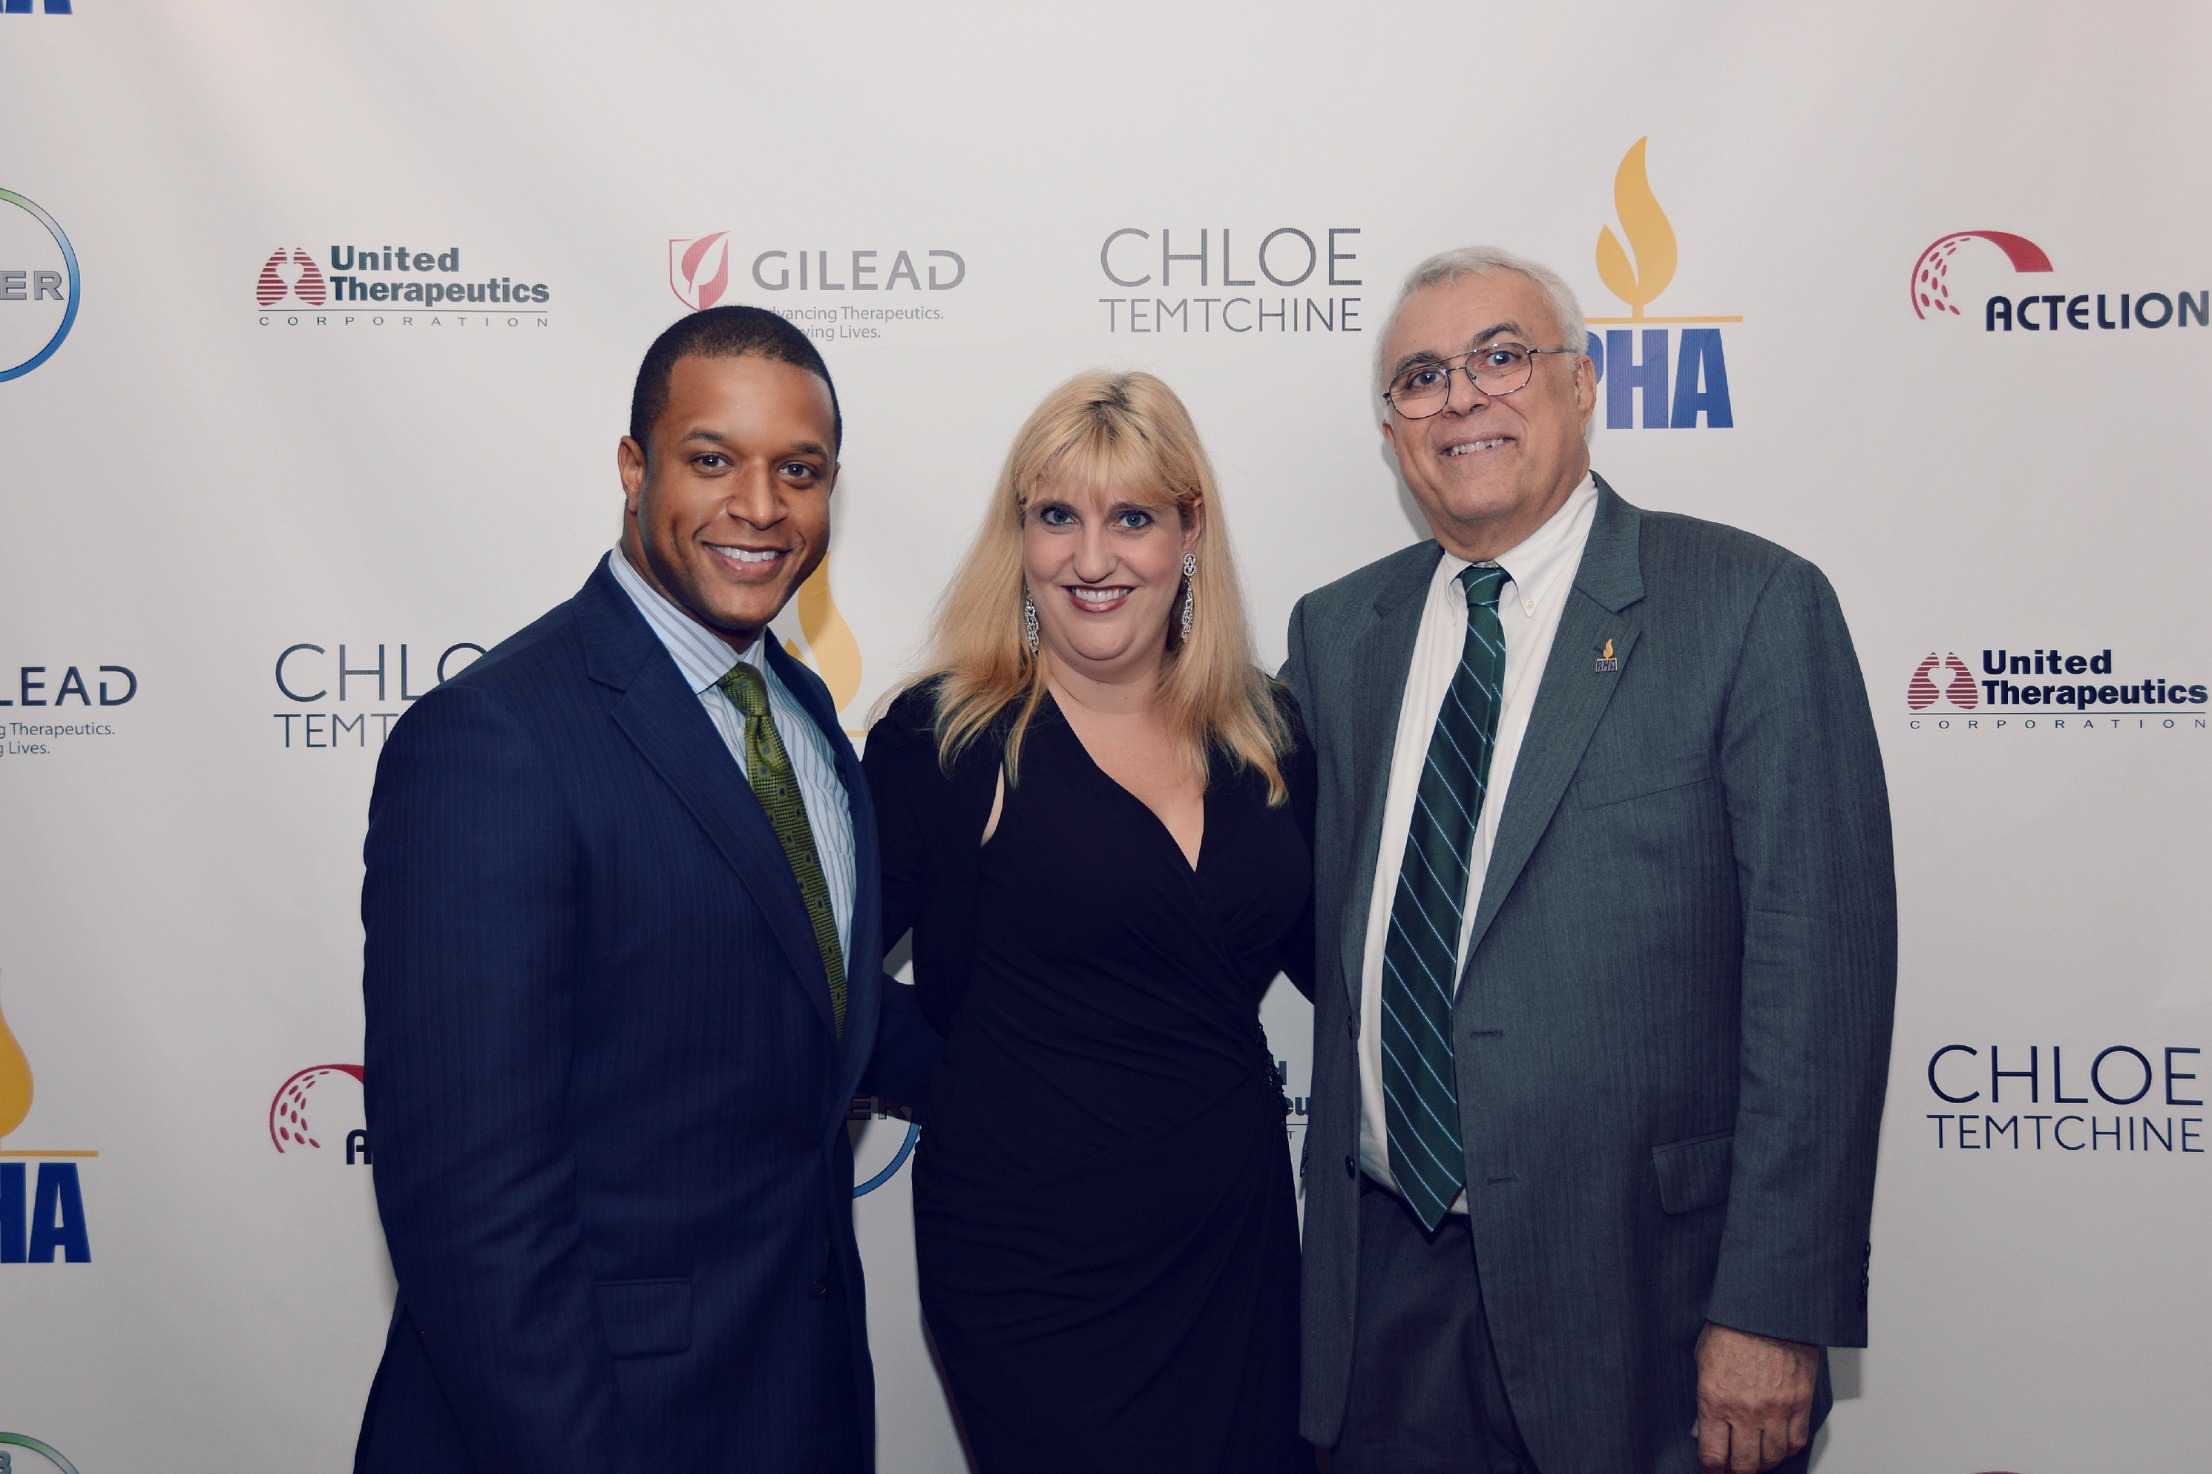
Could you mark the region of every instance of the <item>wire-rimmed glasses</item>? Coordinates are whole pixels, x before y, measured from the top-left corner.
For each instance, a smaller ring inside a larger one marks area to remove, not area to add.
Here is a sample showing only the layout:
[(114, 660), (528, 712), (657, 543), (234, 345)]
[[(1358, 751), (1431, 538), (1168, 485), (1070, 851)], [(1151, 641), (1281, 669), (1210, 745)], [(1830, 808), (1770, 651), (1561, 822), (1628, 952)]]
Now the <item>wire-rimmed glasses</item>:
[(1452, 359), (1417, 362), (1400, 371), (1383, 396), (1404, 419), (1429, 418), (1442, 410), (1448, 401), (1454, 372), (1461, 372), (1476, 389), (1489, 397), (1510, 394), (1525, 386), (1532, 376), (1537, 356), (1545, 354), (1581, 354), (1580, 348), (1540, 349), (1509, 341), (1494, 343)]

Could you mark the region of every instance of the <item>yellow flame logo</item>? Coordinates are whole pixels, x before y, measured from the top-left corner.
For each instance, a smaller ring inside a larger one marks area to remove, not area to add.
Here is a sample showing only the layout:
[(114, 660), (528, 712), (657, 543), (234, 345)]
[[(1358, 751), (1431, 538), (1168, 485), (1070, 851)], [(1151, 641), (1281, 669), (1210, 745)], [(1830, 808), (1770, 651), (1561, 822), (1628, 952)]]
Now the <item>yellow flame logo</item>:
[(828, 688), (835, 707), (842, 712), (858, 694), (862, 679), (862, 659), (858, 641), (833, 599), (830, 583), (830, 561), (827, 557), (801, 587), (795, 601), (807, 653), (802, 654), (796, 642), (786, 641), (787, 652), (814, 665)]
[(1607, 288), (1631, 307), (1631, 320), (1642, 320), (1645, 308), (1672, 282), (1678, 259), (1677, 241), (1671, 224), (1651, 188), (1646, 167), (1647, 138), (1639, 139), (1625, 155), (1615, 175), (1615, 206), (1629, 246), (1625, 249), (1610, 226), (1602, 227), (1596, 250), (1597, 269)]
[(30, 1110), (33, 1094), (33, 1079), (27, 1058), (8, 1026), (4, 1014), (0, 1012), (0, 1139), (21, 1125)]

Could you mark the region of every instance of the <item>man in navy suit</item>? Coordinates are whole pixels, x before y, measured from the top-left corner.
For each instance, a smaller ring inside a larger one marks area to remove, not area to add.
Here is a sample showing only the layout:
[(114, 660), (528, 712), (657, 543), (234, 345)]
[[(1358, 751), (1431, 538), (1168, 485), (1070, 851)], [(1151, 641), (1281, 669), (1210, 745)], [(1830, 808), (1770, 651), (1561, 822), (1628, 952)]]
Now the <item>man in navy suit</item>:
[(367, 1102), (377, 1193), (399, 1296), (357, 1447), (358, 1474), (746, 1471), (840, 1474), (873, 1468), (873, 1388), (854, 1228), (847, 1107), (883, 1035), (883, 1092), (913, 1098), (930, 1037), (880, 968), (876, 834), (866, 785), (825, 687), (767, 634), (768, 623), (825, 556), (843, 422), (825, 365), (808, 339), (773, 313), (725, 306), (679, 320), (646, 354), (618, 461), (626, 496), (621, 540), (577, 594), (416, 704), (391, 732), (371, 799), (364, 892)]

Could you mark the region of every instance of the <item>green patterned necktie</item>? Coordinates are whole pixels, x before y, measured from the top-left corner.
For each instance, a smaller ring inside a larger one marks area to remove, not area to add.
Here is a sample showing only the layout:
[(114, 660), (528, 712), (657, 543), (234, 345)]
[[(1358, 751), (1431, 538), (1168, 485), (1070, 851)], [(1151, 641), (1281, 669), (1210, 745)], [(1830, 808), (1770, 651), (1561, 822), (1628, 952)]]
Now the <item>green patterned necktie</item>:
[(799, 886), (821, 954), (838, 1035), (841, 1039), (847, 1008), (847, 978), (829, 892), (809, 826), (802, 793), (772, 719), (764, 677), (756, 667), (740, 661), (716, 683), (745, 718), (745, 750), (747, 775), (782, 847)]
[(1383, 1076), (1390, 1168), (1417, 1217), (1433, 1234), (1464, 1185), (1464, 1163), (1451, 1026), (1456, 986), (1459, 938), (1502, 697), (1506, 647), (1496, 605), (1509, 574), (1496, 564), (1470, 566), (1458, 575), (1468, 606), (1463, 650), (1432, 730), (1390, 916), (1381, 983)]

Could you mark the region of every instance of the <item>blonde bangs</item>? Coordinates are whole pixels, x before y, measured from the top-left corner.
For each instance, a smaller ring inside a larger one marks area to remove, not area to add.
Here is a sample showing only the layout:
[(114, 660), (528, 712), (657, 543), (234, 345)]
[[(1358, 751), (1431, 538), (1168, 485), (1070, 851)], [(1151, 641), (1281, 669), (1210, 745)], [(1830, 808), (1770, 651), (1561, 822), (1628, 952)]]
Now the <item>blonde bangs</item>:
[(1023, 627), (1022, 521), (1037, 492), (1050, 483), (1067, 496), (1095, 496), (1105, 505), (1172, 506), (1185, 521), (1202, 508), (1206, 526), (1195, 550), (1197, 570), (1191, 582), (1196, 611), (1191, 638), (1182, 642), (1170, 622), (1159, 693), (1195, 771), (1203, 778), (1213, 749), (1266, 777), (1271, 806), (1288, 796), (1278, 760), (1290, 740), (1267, 677), (1256, 667), (1221, 504), (1211, 468), (1185, 406), (1164, 382), (1149, 374), (1091, 372), (1073, 378), (1048, 395), (1016, 434), (980, 530), (933, 617), (930, 668), (914, 684), (938, 681), (936, 726), (941, 763), (948, 772), (967, 747), (1015, 707), (1004, 741), (1008, 779), (1017, 780), (1021, 743), (1047, 688), (1043, 661), (1029, 653)]

